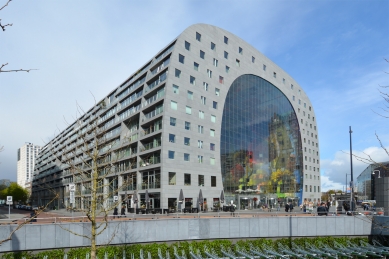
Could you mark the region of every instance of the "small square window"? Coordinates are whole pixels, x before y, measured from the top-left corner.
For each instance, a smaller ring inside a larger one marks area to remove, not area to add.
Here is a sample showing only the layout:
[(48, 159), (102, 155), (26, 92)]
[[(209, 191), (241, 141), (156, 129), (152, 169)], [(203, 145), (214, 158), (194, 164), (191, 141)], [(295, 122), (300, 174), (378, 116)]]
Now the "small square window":
[(203, 156), (199, 155), (198, 156), (198, 161), (199, 163), (203, 163)]
[(215, 136), (215, 130), (214, 129), (210, 129), (210, 136), (213, 137)]
[(181, 74), (181, 71), (177, 69), (175, 69), (175, 77), (180, 78)]
[(198, 175), (198, 186), (203, 186), (204, 188), (204, 175)]
[(197, 32), (196, 33), (196, 40), (200, 42), (201, 42), (201, 34)]
[(190, 146), (190, 138), (184, 137), (184, 145)]
[(201, 97), (201, 103), (204, 105), (206, 105), (206, 97), (202, 96)]
[(204, 59), (205, 57), (205, 52), (201, 50), (200, 51), (200, 58)]
[(191, 114), (191, 107), (187, 106), (186, 107), (186, 114), (192, 115)]
[(198, 71), (199, 69), (199, 64), (195, 62), (194, 63), (194, 70)]
[(224, 84), (224, 78), (221, 76), (219, 76), (219, 83)]
[(276, 72), (273, 72), (273, 77), (276, 78)]
[(174, 159), (175, 155), (175, 151), (172, 151), (170, 150), (169, 149), (168, 154), (169, 159)]
[(176, 173), (174, 172), (169, 172), (169, 185), (176, 185)]
[(179, 86), (173, 84), (173, 93), (178, 94), (179, 94)]
[(174, 143), (175, 143), (175, 135), (173, 134), (169, 134), (169, 142)]
[(215, 165), (215, 158), (210, 158), (210, 165)]
[(216, 123), (216, 116), (215, 115), (211, 115), (211, 122)]
[(293, 96), (293, 101), (295, 101), (295, 96)]
[(218, 103), (214, 101), (213, 102), (213, 108), (216, 109), (217, 109)]
[(216, 68), (218, 65), (218, 60), (214, 58), (213, 60), (213, 64)]
[(263, 70), (266, 71), (266, 65), (263, 65)]
[(227, 44), (228, 44), (228, 39), (225, 35), (224, 37), (224, 43)]
[(171, 109), (173, 110), (177, 110), (177, 106), (178, 106), (177, 102), (173, 101), (171, 101)]
[(187, 98), (191, 100), (193, 100), (193, 92), (189, 91), (187, 91)]
[(216, 96), (220, 96), (220, 89), (216, 88), (215, 89), (215, 94)]
[(292, 91), (294, 87), (292, 83), (291, 86)]
[(199, 125), (198, 126), (198, 133), (199, 133), (203, 134), (204, 128), (203, 126)]
[(199, 113), (199, 117), (200, 119), (204, 119), (204, 111), (201, 111), (200, 109)]
[(190, 50), (190, 43), (186, 41), (185, 42), (185, 48), (186, 50)]
[(240, 67), (240, 60), (236, 59), (236, 66)]
[(211, 151), (215, 151), (215, 144), (214, 143), (210, 143), (210, 149)]
[(283, 78), (283, 84), (285, 84), (285, 78)]
[(215, 50), (216, 49), (216, 45), (212, 42), (211, 43), (211, 50)]
[(207, 74), (209, 78), (212, 78), (212, 71), (208, 69), (207, 70)]
[(190, 84), (195, 85), (195, 81), (196, 81), (195, 77), (191, 76), (190, 77)]
[(185, 130), (190, 130), (191, 128), (191, 123), (186, 121), (185, 122)]
[(216, 187), (216, 176), (211, 176), (211, 187)]
[(186, 153), (184, 153), (184, 161), (190, 161), (190, 154)]
[(209, 87), (208, 83), (204, 82), (203, 81), (203, 86), (205, 91), (208, 91), (208, 85)]
[(183, 64), (184, 64), (184, 61), (185, 57), (183, 55), (179, 54), (179, 62)]
[(189, 174), (184, 174), (184, 185), (188, 185), (187, 186), (191, 185), (191, 175)]
[(201, 148), (202, 150), (203, 146), (203, 141), (199, 140), (198, 141), (198, 148)]
[(239, 49), (239, 54), (243, 54), (243, 50), (240, 46)]
[(172, 117), (170, 117), (170, 125), (172, 126), (176, 126), (176, 118)]
[(227, 59), (228, 59), (228, 52), (224, 51), (224, 58)]
[(252, 56), (252, 63), (255, 63), (255, 58), (256, 57)]
[(229, 73), (230, 67), (228, 66), (225, 67), (225, 72), (228, 73)]

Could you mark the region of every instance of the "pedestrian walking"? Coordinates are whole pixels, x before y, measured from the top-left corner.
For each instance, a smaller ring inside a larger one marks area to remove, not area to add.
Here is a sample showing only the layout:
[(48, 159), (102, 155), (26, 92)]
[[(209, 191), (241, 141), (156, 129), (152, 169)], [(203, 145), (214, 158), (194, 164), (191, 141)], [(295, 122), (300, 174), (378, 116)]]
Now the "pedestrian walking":
[(113, 216), (114, 220), (115, 218), (116, 217), (118, 216), (118, 209), (116, 206), (114, 209)]
[(290, 201), (289, 208), (289, 212), (293, 212), (293, 210), (294, 208), (292, 203)]
[(285, 212), (288, 212), (289, 210), (289, 204), (287, 202), (285, 205)]
[(125, 212), (125, 206), (122, 206), (121, 212), (121, 216), (127, 217), (124, 215), (126, 215)]

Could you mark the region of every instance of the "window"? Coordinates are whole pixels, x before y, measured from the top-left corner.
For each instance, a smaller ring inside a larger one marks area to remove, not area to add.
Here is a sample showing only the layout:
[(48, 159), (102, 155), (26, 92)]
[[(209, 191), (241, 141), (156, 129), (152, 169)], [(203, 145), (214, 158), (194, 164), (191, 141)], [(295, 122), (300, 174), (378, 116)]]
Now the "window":
[(173, 110), (177, 110), (177, 102), (173, 101), (171, 101), (171, 109)]
[(314, 186), (314, 192), (316, 192), (316, 186)]
[(224, 78), (221, 76), (219, 76), (219, 83), (224, 84)]
[(215, 151), (215, 144), (214, 143), (210, 143), (210, 149), (211, 151)]
[(181, 74), (181, 71), (177, 69), (175, 69), (175, 77), (180, 78)]
[(240, 67), (240, 60), (236, 59), (236, 66)]
[(200, 51), (200, 58), (204, 59), (205, 57), (205, 52), (201, 50)]
[(216, 109), (217, 109), (218, 104), (216, 103), (218, 102), (213, 101), (213, 108)]
[(212, 42), (211, 43), (211, 50), (215, 50), (216, 49), (216, 45)]
[(273, 77), (276, 78), (276, 72), (273, 72)]
[(292, 83), (291, 86), (292, 91), (294, 87)]
[(320, 191), (320, 186), (317, 186), (317, 189), (319, 193)]
[(252, 63), (255, 63), (255, 58), (256, 57), (252, 56)]
[(298, 103), (301, 105), (301, 100), (299, 99)]
[(179, 94), (179, 86), (173, 84), (173, 93), (178, 94)]
[(312, 186), (310, 184), (310, 190), (308, 191), (312, 192)]
[(204, 130), (204, 127), (200, 125), (198, 125), (198, 133), (201, 133), (202, 134)]
[(215, 158), (210, 158), (210, 165), (215, 165)]
[(184, 64), (184, 61), (185, 57), (183, 55), (179, 54), (179, 62), (183, 64)]
[(201, 111), (200, 109), (199, 113), (199, 117), (200, 119), (204, 119), (204, 111)]
[(307, 185), (305, 185), (305, 192), (307, 192)]
[(187, 91), (187, 98), (191, 100), (193, 100), (193, 92), (189, 91)]
[(172, 117), (170, 117), (170, 125), (172, 126), (176, 126), (176, 118)]
[(227, 59), (228, 59), (228, 52), (224, 51), (224, 58)]
[(211, 176), (211, 187), (216, 187), (216, 176)]
[(201, 34), (197, 32), (196, 33), (196, 40), (200, 42), (201, 42)]
[(215, 136), (215, 130), (214, 129), (210, 129), (210, 136), (213, 137)]
[(186, 50), (190, 50), (190, 43), (186, 41), (185, 42), (185, 48)]
[(189, 174), (184, 174), (184, 185), (189, 186), (187, 185), (191, 185), (191, 175)]
[(174, 172), (169, 172), (169, 185), (176, 185), (176, 173)]
[[(293, 101), (295, 101), (295, 96), (291, 97), (293, 98)], [(299, 110), (300, 110), (300, 109), (299, 108)]]
[(208, 85), (209, 87), (208, 83), (204, 82), (203, 81), (203, 86), (205, 91), (208, 91)]
[(199, 155), (198, 156), (198, 161), (199, 163), (203, 163), (203, 156)]
[(184, 145), (190, 146), (190, 138), (184, 137)]
[(199, 70), (199, 64), (195, 62), (194, 63), (194, 70), (197, 71)]
[(283, 78), (283, 84), (285, 84), (285, 78)]
[(263, 70), (266, 71), (266, 65), (263, 65)]
[(239, 49), (239, 54), (243, 54), (243, 50), (240, 46)]
[(168, 153), (169, 160), (170, 159), (174, 159), (175, 153), (175, 151), (173, 151), (169, 150)]
[(191, 107), (187, 106), (186, 107), (186, 114), (192, 115), (191, 114)]
[(191, 127), (191, 123), (186, 121), (185, 122), (185, 130), (190, 130)]
[(204, 188), (204, 175), (198, 175), (198, 186), (203, 186)]
[(184, 161), (190, 161), (190, 154), (186, 153), (184, 153)]
[(204, 105), (206, 105), (206, 97), (202, 96), (201, 97), (201, 103)]
[(208, 69), (207, 70), (207, 74), (209, 78), (212, 78), (212, 71)]
[(220, 89), (216, 88), (215, 89), (215, 94), (216, 96), (220, 96)]
[(225, 72), (228, 73), (229, 73), (230, 67), (228, 66), (225, 67)]
[(216, 123), (216, 116), (215, 115), (211, 115), (211, 122)]
[(190, 77), (190, 84), (195, 85), (195, 81), (196, 81), (195, 77), (191, 76)]
[(225, 35), (224, 37), (224, 43), (227, 44), (228, 44), (228, 39)]
[(213, 60), (213, 64), (216, 68), (218, 65), (218, 60), (214, 58)]
[(169, 142), (174, 143), (175, 143), (175, 135), (173, 134), (169, 134)]

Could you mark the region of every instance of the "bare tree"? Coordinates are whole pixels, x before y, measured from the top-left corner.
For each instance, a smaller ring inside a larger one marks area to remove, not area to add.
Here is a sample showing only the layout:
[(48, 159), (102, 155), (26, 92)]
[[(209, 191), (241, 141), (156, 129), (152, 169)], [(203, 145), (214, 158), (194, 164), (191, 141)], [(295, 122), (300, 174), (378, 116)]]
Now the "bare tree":
[[(4, 67), (8, 65), (8, 63), (5, 63), (0, 66), (0, 73), (11, 72), (30, 72), (32, 70), (38, 70), (36, 69), (16, 69), (4, 70)], [(6, 28), (11, 26), (14, 24), (10, 23), (2, 24), (2, 20), (0, 18), (0, 28), (1, 28), (3, 32), (4, 30), (5, 32)], [(8, 4), (13, 0), (8, 0), (1, 8), (0, 6), (0, 11), (2, 11), (6, 6), (7, 8)]]

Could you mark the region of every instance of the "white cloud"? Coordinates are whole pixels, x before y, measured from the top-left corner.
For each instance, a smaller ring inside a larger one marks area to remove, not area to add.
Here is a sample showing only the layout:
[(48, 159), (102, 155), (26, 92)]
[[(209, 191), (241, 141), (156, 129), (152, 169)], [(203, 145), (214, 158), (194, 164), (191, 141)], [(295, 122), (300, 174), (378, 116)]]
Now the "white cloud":
[[(333, 159), (326, 159), (321, 161), (321, 179), (322, 191), (326, 191), (332, 189), (337, 189), (343, 190), (346, 183), (346, 174), (350, 174), (351, 170), (350, 161), (350, 155), (349, 151), (339, 151), (335, 153), (335, 154)], [(356, 183), (357, 178), (360, 174), (368, 165), (356, 157), (367, 158), (370, 156), (376, 162), (381, 162), (388, 161), (389, 157), (383, 149), (379, 147), (369, 147), (361, 151), (353, 151), (353, 170), (354, 182)], [(350, 182), (350, 175), (348, 175), (347, 181)]]

